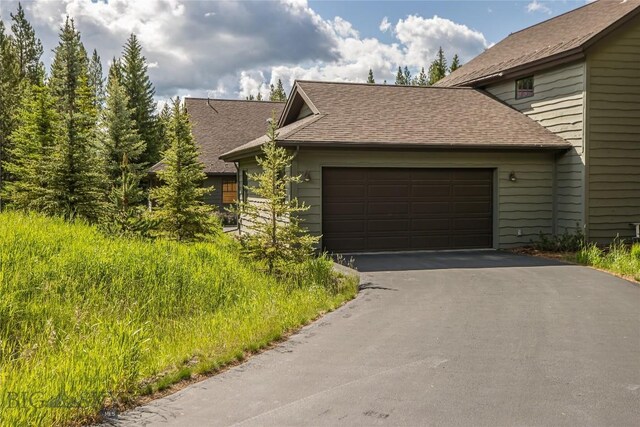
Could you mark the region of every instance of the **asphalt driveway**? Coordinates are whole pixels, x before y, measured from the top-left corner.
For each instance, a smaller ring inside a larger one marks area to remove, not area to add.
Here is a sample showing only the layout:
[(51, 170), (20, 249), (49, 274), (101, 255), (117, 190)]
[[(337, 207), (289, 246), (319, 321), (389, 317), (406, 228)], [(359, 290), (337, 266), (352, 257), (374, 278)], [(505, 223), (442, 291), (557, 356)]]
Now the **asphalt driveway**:
[(476, 425), (493, 426), (522, 425), (608, 425), (623, 426), (640, 425), (640, 287), (592, 269), (499, 252), (463, 252), (360, 256), (355, 260), (363, 279), (363, 290), (355, 300), (307, 327), (280, 346), (226, 372), (123, 415), (112, 423), (119, 425), (168, 425), (191, 426), (218, 425)]

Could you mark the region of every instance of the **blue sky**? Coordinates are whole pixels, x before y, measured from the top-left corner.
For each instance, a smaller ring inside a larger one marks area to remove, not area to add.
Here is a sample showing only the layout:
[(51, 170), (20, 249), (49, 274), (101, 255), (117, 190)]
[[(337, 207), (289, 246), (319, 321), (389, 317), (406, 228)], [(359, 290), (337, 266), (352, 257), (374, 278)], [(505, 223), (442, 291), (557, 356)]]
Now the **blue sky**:
[[(371, 67), (378, 82), (385, 80), (392, 82), (398, 66), (407, 66), (415, 74), (433, 60), (439, 46), (443, 47), (449, 60), (455, 52), (466, 62), (509, 34), (585, 4), (585, 0), (435, 1), (328, 1), (322, 0), (216, 1), (194, 0), (31, 0), (22, 3), (45, 48), (44, 63), (49, 66), (57, 42), (59, 27), (67, 15), (73, 17), (89, 53), (95, 48), (101, 56), (106, 73), (112, 58), (120, 55), (122, 45), (132, 32), (137, 34), (149, 65), (149, 70), (159, 101), (174, 96), (206, 96), (218, 98), (243, 98), (249, 94), (268, 94), (269, 85), (281, 79), (287, 89), (298, 79), (346, 81), (364, 81)], [(0, 0), (0, 16), (6, 23), (9, 13), (17, 7), (17, 0)]]

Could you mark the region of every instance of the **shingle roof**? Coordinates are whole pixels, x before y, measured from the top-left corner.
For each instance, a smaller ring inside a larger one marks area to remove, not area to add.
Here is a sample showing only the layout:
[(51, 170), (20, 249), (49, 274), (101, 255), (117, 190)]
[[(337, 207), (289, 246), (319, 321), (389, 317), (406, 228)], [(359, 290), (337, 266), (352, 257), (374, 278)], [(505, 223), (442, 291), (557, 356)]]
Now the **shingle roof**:
[[(219, 156), (225, 152), (238, 147), (266, 133), (267, 127), (267, 120), (275, 109), (276, 120), (281, 113), (285, 103), (277, 102), (207, 99), (197, 98), (185, 98), (186, 106), (192, 125), (192, 132), (196, 142), (200, 145), (200, 160), (205, 164), (205, 174), (237, 173), (234, 165), (220, 160)], [(152, 173), (164, 167), (160, 162), (151, 168)]]
[(475, 85), (493, 77), (500, 77), (500, 73), (509, 73), (534, 66), (583, 55), (583, 50), (640, 12), (640, 0), (599, 0), (510, 35), (437, 83), (437, 86), (450, 86)]
[[(278, 141), (281, 145), (338, 146), (366, 146), (480, 148), (568, 148), (569, 144), (526, 116), (498, 101), (479, 90), (467, 88), (447, 88), (298, 81), (293, 92), (302, 91), (312, 102), (319, 113), (297, 121), (279, 129)], [(255, 150), (267, 140), (264, 136), (222, 155), (227, 159), (240, 158), (244, 154)]]

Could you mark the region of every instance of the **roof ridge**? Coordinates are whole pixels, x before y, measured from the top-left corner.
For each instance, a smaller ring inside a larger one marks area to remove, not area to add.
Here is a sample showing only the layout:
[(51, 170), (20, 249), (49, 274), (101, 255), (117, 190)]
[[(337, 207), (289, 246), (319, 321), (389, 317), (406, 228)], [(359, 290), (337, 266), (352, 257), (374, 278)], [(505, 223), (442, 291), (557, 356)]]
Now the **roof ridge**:
[[(508, 37), (530, 29), (537, 26), (541, 25), (559, 18), (582, 9), (596, 4), (602, 0), (595, 0), (578, 7), (574, 9), (569, 10), (563, 13), (534, 24), (519, 30), (511, 33), (503, 39), (504, 41)], [(623, 3), (627, 0), (620, 0), (620, 3)]]
[(235, 99), (208, 98), (202, 97), (201, 97), (184, 97), (185, 101), (187, 99), (195, 100), (212, 101), (239, 102), (243, 102), (262, 103), (270, 103), (283, 104), (286, 102), (284, 101), (278, 101), (262, 100), (258, 101), (258, 100)]
[(348, 85), (355, 85), (373, 87), (386, 87), (403, 88), (426, 89), (447, 89), (468, 90), (474, 88), (464, 87), (446, 87), (431, 85), (427, 86), (411, 85), (405, 85), (389, 84), (377, 83), (355, 82), (327, 81), (317, 80), (296, 80), (297, 83), (304, 83), (325, 84)]

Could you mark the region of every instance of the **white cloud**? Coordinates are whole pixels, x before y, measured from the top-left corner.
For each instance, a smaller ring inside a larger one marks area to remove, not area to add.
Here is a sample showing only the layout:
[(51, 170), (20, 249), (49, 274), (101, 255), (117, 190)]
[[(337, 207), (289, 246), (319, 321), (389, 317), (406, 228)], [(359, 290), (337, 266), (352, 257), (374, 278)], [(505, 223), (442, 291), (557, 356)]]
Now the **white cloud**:
[[(96, 48), (107, 65), (110, 59), (121, 54), (121, 48), (131, 32), (137, 33), (149, 65), (149, 72), (159, 99), (177, 96), (243, 97), (259, 92), (264, 96), (268, 96), (268, 86), (280, 78), (288, 89), (296, 78), (350, 81), (364, 81), (371, 67), (377, 82), (393, 82), (398, 65), (407, 66), (413, 70), (428, 66), (441, 45), (449, 58), (456, 52), (465, 62), (489, 46), (482, 33), (450, 20), (436, 16), (428, 18), (412, 15), (393, 23), (386, 17), (380, 22), (380, 29), (396, 40), (386, 43), (371, 37), (362, 38), (351, 22), (339, 17), (324, 19), (308, 6), (306, 0), (254, 1), (231, 1), (219, 2), (176, 0), (115, 0), (93, 2), (89, 0), (34, 0), (25, 4), (29, 16), (45, 46), (45, 62), (51, 63), (51, 51), (57, 43), (59, 28), (66, 15), (73, 16), (88, 51)], [(0, 0), (4, 14), (16, 8), (17, 0)]]
[(391, 27), (391, 23), (389, 22), (387, 17), (385, 16), (381, 22), (379, 26), (380, 31), (385, 32), (387, 32)]
[(547, 14), (552, 14), (552, 12), (550, 8), (537, 0), (533, 0), (529, 4), (528, 3), (526, 8), (529, 13), (538, 12), (544, 13)]

